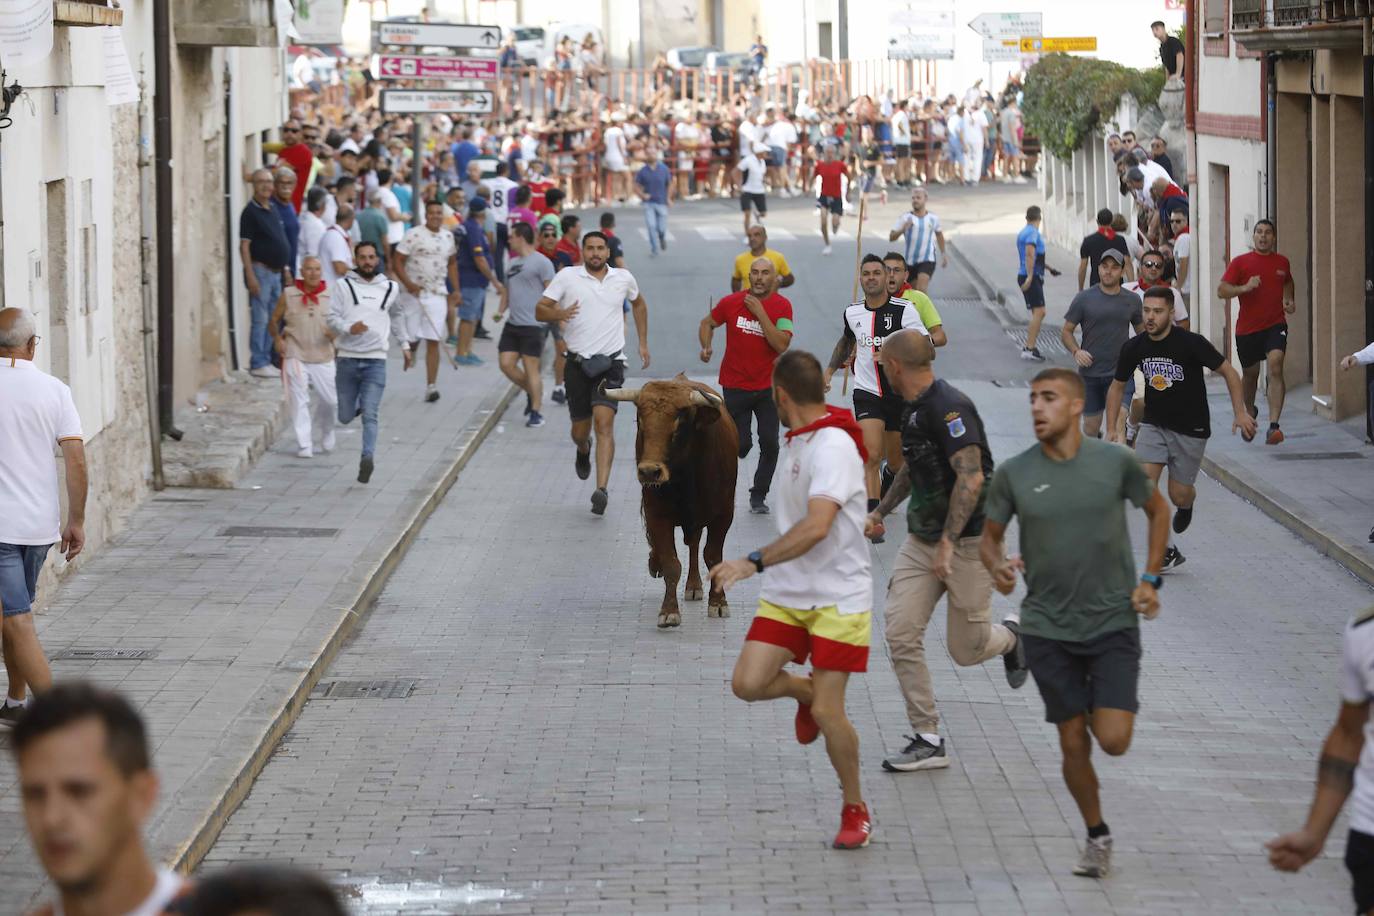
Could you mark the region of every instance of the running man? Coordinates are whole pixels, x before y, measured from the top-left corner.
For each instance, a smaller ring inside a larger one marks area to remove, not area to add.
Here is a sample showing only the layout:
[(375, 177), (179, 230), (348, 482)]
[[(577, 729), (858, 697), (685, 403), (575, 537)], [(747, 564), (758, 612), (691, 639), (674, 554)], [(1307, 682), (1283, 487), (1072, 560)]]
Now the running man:
[(944, 236), (938, 216), (927, 211), (928, 193), (924, 187), (915, 187), (911, 193), (912, 209), (901, 216), (889, 234), (889, 241), (894, 242), (900, 237), (905, 237), (904, 260), (910, 266), (907, 280), (913, 288), (923, 293), (927, 291), (936, 268), (936, 252), (938, 247), (940, 267), (948, 267)]
[[(1127, 383), (1139, 367), (1145, 379), (1145, 415), (1135, 442), (1135, 451), (1152, 483), (1157, 484), (1166, 465), (1169, 471), (1168, 495), (1176, 510), (1172, 525), (1175, 534), (1182, 534), (1191, 523), (1196, 491), (1194, 484), (1211, 430), (1204, 369), (1218, 372), (1226, 382), (1235, 414), (1232, 428), (1253, 437), (1256, 423), (1245, 408), (1240, 374), (1205, 337), (1174, 326), (1173, 311), (1178, 291), (1167, 286), (1156, 286), (1146, 290), (1143, 304), (1144, 332), (1129, 340), (1122, 348), (1107, 400), (1108, 440), (1120, 441), (1117, 423)], [(1171, 543), (1163, 559), (1163, 572), (1181, 565), (1187, 558)]]
[[(1025, 574), (1027, 593), (1022, 603), (1019, 624), (1027, 664), (1046, 706), (1046, 718), (1058, 728), (1064, 778), (1085, 822), (1088, 838), (1074, 875), (1104, 879), (1110, 872), (1112, 840), (1100, 808), (1098, 780), (1090, 758), (1093, 738), (1109, 756), (1120, 756), (1129, 749), (1136, 711), (1141, 645), (1137, 614), (1152, 620), (1159, 611), (1160, 570), (1168, 536), (1168, 507), (1130, 450), (1084, 436), (1079, 426), (1086, 396), (1082, 378), (1069, 369), (1043, 369), (1031, 383), (1031, 415), (1038, 444), (1000, 464), (988, 491), (981, 557), (1001, 595), (1014, 591), (1018, 572)], [(1126, 500), (1145, 511), (1149, 522), (1147, 570), (1137, 580), (1125, 509)], [(1018, 517), (1020, 556), (1006, 556), (1003, 538), (1013, 515)]]
[[(778, 539), (743, 558), (724, 562), (709, 570), (714, 587), (726, 588), (757, 573), (763, 573), (759, 606), (731, 678), (734, 695), (748, 702), (789, 698), (798, 701), (794, 732), (800, 744), (809, 744), (824, 734), (827, 752), (840, 781), (843, 798), (840, 829), (833, 842), (834, 848), (851, 849), (867, 846), (873, 828), (860, 788), (858, 735), (845, 714), (845, 691), (850, 674), (866, 671), (870, 637), (872, 584), (868, 549), (863, 541), (864, 455), (861, 433), (848, 410), (826, 406), (821, 366), (813, 354), (791, 350), (777, 359), (772, 380), (780, 419), (788, 429), (776, 479)], [(811, 678), (790, 674), (783, 669), (789, 661), (802, 665), (810, 655), (813, 666)]]
[[(1240, 309), (1235, 328), (1237, 357), (1241, 363), (1246, 405), (1252, 416), (1259, 417), (1256, 402), (1260, 365), (1266, 363), (1269, 424), (1265, 444), (1276, 445), (1285, 440), (1279, 424), (1286, 391), (1283, 369), (1287, 343), (1287, 316), (1295, 312), (1295, 287), (1289, 260), (1276, 252), (1276, 230), (1273, 221), (1262, 219), (1255, 224), (1253, 232), (1253, 250), (1231, 260), (1218, 285), (1217, 294), (1224, 299), (1239, 298)], [(1253, 441), (1253, 434), (1245, 440)]]
[(438, 401), (437, 377), (448, 312), (459, 303), (459, 279), (456, 257), (457, 248), (453, 233), (443, 229), (443, 204), (432, 199), (425, 204), (425, 224), (409, 230), (393, 249), (393, 272), (403, 291), (400, 299), (405, 318), (405, 341), (425, 340), (426, 378), (427, 386), (424, 401)]
[(883, 261), (887, 276), (889, 295), (910, 301), (916, 309), (919, 317), (930, 335), (933, 345), (938, 348), (946, 345), (948, 341), (946, 333), (942, 325), (942, 320), (933, 302), (927, 294), (913, 287), (908, 283), (909, 271), (907, 263), (901, 253), (893, 251), (883, 255)]
[(814, 181), (818, 183), (817, 206), (820, 212), (820, 226), (824, 244), (822, 254), (831, 255), (831, 237), (838, 234), (844, 210), (845, 185), (850, 175), (847, 165), (842, 161), (836, 159), (836, 146), (832, 144), (822, 144), (822, 160), (814, 168)]
[[(825, 375), (825, 385), (828, 392), (834, 372), (854, 360), (854, 414), (863, 432), (866, 454), (866, 476), (869, 512), (876, 508), (881, 494), (881, 462), (885, 457), (894, 474), (902, 462), (899, 430), (905, 405), (900, 396), (892, 390), (876, 356), (886, 336), (907, 327), (928, 333), (911, 301), (889, 296), (885, 264), (878, 255), (868, 254), (863, 258), (860, 269), (860, 281), (864, 299), (847, 307), (844, 312), (842, 333), (833, 350)], [(883, 528), (880, 524), (869, 533), (874, 543), (883, 543)]]
[[(1173, 307), (1172, 318), (1174, 324), (1181, 329), (1190, 330), (1190, 323), (1183, 292), (1162, 279), (1165, 261), (1162, 253), (1156, 249), (1150, 249), (1142, 254), (1137, 280), (1124, 284), (1124, 288), (1141, 296), (1143, 302), (1146, 291), (1152, 288), (1160, 287), (1172, 290)], [(1130, 387), (1131, 396), (1128, 403), (1125, 427), (1125, 444), (1134, 449), (1144, 408), (1143, 400), (1134, 396), (1139, 390), (1139, 381), (1133, 375)], [(1114, 427), (1109, 427), (1109, 431), (1114, 431)]]
[(1360, 914), (1374, 913), (1374, 759), (1367, 752), (1371, 734), (1370, 701), (1374, 696), (1374, 628), (1369, 625), (1374, 618), (1374, 608), (1370, 608), (1349, 622), (1343, 633), (1340, 690), (1341, 702), (1336, 719), (1322, 747), (1317, 770), (1316, 791), (1304, 827), (1266, 842), (1271, 865), (1280, 871), (1295, 872), (1319, 855), (1346, 800), (1353, 794), (1344, 861), (1351, 874), (1356, 911)]
[(964, 667), (1002, 656), (1011, 688), (1021, 688), (1027, 675), (1016, 622), (990, 623), (992, 579), (980, 562), (978, 541), (983, 531), (986, 483), (993, 473), (993, 461), (981, 418), (972, 401), (962, 392), (935, 376), (931, 365), (936, 355), (928, 337), (907, 329), (888, 337), (878, 357), (895, 390), (910, 406), (900, 434), (905, 461), (890, 488), (866, 520), (866, 529), (876, 528), (910, 494), (907, 516), (909, 534), (894, 563), (885, 606), (885, 632), (893, 667), (904, 697), (912, 733), (904, 750), (883, 760), (886, 771), (901, 772), (948, 767), (947, 749), (938, 731), (939, 719), (924, 649), (926, 631), (941, 595), (947, 596), (947, 642), (952, 659)]
[(734, 169), (740, 184), (740, 208), (743, 215), (744, 232), (747, 240), (750, 234), (751, 220), (751, 213), (756, 213), (761, 227), (767, 214), (767, 186), (765, 182), (768, 166), (758, 157), (771, 153), (767, 144), (756, 142), (740, 158)]
[(747, 231), (749, 250), (735, 257), (730, 284), (733, 292), (739, 292), (750, 279), (750, 272), (754, 261), (761, 257), (766, 258), (772, 262), (778, 281), (778, 288), (788, 288), (795, 282), (795, 278), (785, 257), (777, 251), (767, 247), (767, 229), (761, 225), (755, 225)]
[(1026, 307), (1031, 313), (1026, 342), (1020, 355), (1023, 360), (1042, 362), (1046, 359), (1037, 348), (1038, 336), (1045, 316), (1044, 275), (1046, 271), (1057, 278), (1061, 272), (1047, 265), (1045, 260), (1046, 248), (1040, 229), (1042, 214), (1040, 206), (1032, 205), (1026, 210), (1026, 224), (1015, 237), (1019, 262), (1017, 284), (1022, 293)]
[(631, 300), (643, 369), (650, 366), (647, 305), (634, 277), (629, 271), (609, 267), (610, 248), (603, 233), (593, 230), (582, 236), (582, 264), (559, 271), (535, 306), (536, 321), (564, 322), (567, 362), (565, 377), (577, 476), (584, 481), (591, 476), (591, 439), (594, 426), (596, 438), (596, 488), (591, 498), (593, 514), (603, 515), (608, 501), (608, 483), (614, 455), (614, 423), (618, 402), (596, 393), (603, 380), (609, 389), (623, 387), (626, 360), (623, 301)]
[(723, 298), (699, 324), (700, 359), (707, 364), (713, 356), (712, 341), (714, 329), (723, 325), (726, 329), (726, 348), (721, 363), (719, 378), (726, 407), (739, 432), (739, 458), (744, 459), (752, 448), (751, 418), (757, 421), (760, 457), (750, 492), (750, 511), (754, 514), (768, 514), (767, 498), (777, 461), (779, 421), (772, 390), (772, 371), (778, 356), (790, 347), (793, 331), (791, 302), (777, 293), (778, 277), (773, 261), (767, 257), (757, 257), (749, 269), (749, 291), (737, 291)]
[(498, 365), (502, 372), (526, 393), (526, 426), (533, 428), (544, 426), (540, 364), (545, 338), (545, 328), (535, 317), (536, 306), (555, 275), (553, 264), (535, 247), (533, 230), (527, 223), (515, 223), (508, 228), (512, 256), (506, 274), (507, 279), (495, 320), (500, 322), (508, 310), (512, 316), (503, 329), (498, 344)]
[[(1140, 297), (1121, 286), (1124, 261), (1129, 258), (1114, 248), (1102, 252), (1099, 264), (1100, 283), (1076, 294), (1069, 306), (1061, 332), (1061, 340), (1077, 364), (1085, 385), (1086, 398), (1083, 416), (1084, 433), (1091, 438), (1099, 437), (1108, 393), (1123, 345), (1127, 342), (1132, 328), (1139, 332), (1143, 326)], [(1075, 337), (1075, 330), (1082, 325), (1082, 344)]]

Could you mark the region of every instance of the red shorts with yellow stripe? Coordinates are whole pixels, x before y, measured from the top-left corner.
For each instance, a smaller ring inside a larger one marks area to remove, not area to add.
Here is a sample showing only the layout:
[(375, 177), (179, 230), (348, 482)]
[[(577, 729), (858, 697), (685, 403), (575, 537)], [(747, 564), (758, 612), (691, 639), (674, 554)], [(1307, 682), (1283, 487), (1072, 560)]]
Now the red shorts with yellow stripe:
[(871, 616), (869, 611), (843, 614), (834, 606), (811, 609), (793, 609), (760, 600), (758, 610), (745, 639), (778, 646), (790, 650), (797, 664), (804, 664), (809, 654), (814, 668), (857, 673), (866, 671), (870, 644)]

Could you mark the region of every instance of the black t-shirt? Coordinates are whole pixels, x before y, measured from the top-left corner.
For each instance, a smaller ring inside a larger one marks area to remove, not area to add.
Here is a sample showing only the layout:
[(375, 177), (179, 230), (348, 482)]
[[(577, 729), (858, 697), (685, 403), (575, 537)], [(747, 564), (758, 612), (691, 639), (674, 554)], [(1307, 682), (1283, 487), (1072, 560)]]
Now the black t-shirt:
[(1165, 169), (1171, 179), (1174, 179), (1174, 167), (1171, 159), (1165, 152), (1158, 156), (1152, 157), (1154, 162)]
[(1186, 52), (1182, 42), (1176, 36), (1170, 35), (1160, 45), (1160, 58), (1167, 75), (1172, 76), (1176, 74), (1178, 57)]
[(1116, 234), (1114, 238), (1108, 239), (1101, 231), (1096, 231), (1084, 239), (1080, 247), (1080, 257), (1089, 259), (1090, 272), (1088, 282), (1089, 287), (1099, 283), (1099, 265), (1102, 254), (1107, 250), (1114, 249), (1121, 252), (1125, 258), (1129, 258), (1129, 249), (1125, 240), (1120, 234)]
[(950, 462), (952, 455), (969, 446), (979, 447), (984, 481), (976, 506), (960, 537), (981, 535), (985, 518), (984, 505), (987, 488), (993, 474), (994, 466), (981, 419), (973, 402), (961, 391), (944, 381), (938, 380), (911, 404), (903, 417), (900, 435), (911, 486), (907, 515), (909, 532), (921, 540), (932, 543), (939, 541), (942, 536), (957, 475)]
[(280, 270), (287, 265), (290, 255), (290, 246), (281, 217), (275, 208), (269, 204), (266, 208), (259, 205), (251, 199), (241, 213), (239, 233), (241, 240), (248, 240), (250, 244), (250, 257), (253, 262), (260, 263), (273, 270)]
[(1215, 370), (1225, 361), (1222, 355), (1204, 336), (1173, 326), (1165, 337), (1157, 342), (1144, 332), (1131, 339), (1122, 347), (1115, 374), (1116, 380), (1123, 382), (1129, 379), (1136, 368), (1140, 368), (1145, 380), (1145, 410), (1143, 422), (1186, 435), (1201, 438), (1210, 438), (1210, 417), (1203, 368)]
[(607, 240), (609, 251), (609, 262), (612, 267), (618, 267), (620, 261), (624, 258), (623, 244), (618, 236), (614, 235), (608, 235)]

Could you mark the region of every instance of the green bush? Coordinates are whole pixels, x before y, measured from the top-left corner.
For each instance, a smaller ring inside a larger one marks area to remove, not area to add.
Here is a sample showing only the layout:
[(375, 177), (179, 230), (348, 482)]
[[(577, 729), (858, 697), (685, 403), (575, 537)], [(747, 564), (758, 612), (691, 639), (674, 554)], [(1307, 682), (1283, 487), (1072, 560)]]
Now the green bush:
[(1163, 69), (1139, 70), (1108, 61), (1061, 54), (1044, 55), (1027, 73), (1024, 82), (1023, 116), (1028, 131), (1034, 133), (1045, 147), (1061, 158), (1068, 158), (1081, 147), (1104, 117), (1115, 113), (1122, 95), (1131, 94), (1143, 105), (1155, 103), (1162, 89), (1165, 77)]

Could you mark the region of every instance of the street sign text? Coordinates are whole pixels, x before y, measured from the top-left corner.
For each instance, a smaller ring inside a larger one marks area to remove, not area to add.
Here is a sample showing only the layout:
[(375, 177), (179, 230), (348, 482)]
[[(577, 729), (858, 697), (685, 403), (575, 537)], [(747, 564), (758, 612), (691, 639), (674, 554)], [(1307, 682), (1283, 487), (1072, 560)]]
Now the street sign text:
[(378, 59), (377, 72), (382, 79), (440, 79), (495, 80), (499, 79), (499, 64), (496, 58), (382, 55)]
[(412, 90), (386, 89), (381, 92), (381, 108), (384, 113), (435, 113), (488, 114), (494, 110), (494, 93), (490, 91), (475, 90)]
[(1027, 53), (1082, 52), (1097, 51), (1097, 37), (1067, 37), (1057, 38), (1035, 37), (1020, 37), (1020, 51)]
[(378, 25), (378, 40), (382, 45), (433, 46), (464, 48), (498, 48), (501, 42), (502, 30), (497, 26), (438, 23), (397, 23), (385, 22)]

